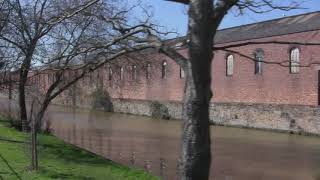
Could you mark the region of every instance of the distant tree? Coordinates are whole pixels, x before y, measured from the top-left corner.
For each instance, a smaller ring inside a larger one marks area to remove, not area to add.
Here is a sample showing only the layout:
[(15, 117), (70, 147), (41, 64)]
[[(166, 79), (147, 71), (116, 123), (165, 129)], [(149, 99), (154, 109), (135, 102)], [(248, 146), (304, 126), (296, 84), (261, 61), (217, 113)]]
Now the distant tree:
[(9, 5), (9, 4), (4, 1), (1, 1), (0, 4), (0, 33), (1, 33), (4, 27), (7, 23), (8, 17), (10, 13), (11, 9)]
[(18, 86), (19, 86), (19, 101), (21, 125), (23, 131), (27, 131), (27, 116), (26, 105), (25, 86), (27, 81), (28, 73), (31, 67), (33, 61), (40, 48), (45, 40), (45, 36), (67, 19), (69, 19), (83, 10), (86, 9), (99, 1), (100, 0), (76, 1), (64, 1), (63, 5), (58, 3), (60, 1), (50, 1), (46, 0), (32, 1), (8, 0), (3, 0), (0, 6), (0, 8), (8, 8), (8, 15), (0, 15), (6, 18), (1, 18), (2, 26), (0, 37), (1, 44), (5, 44), (8, 46), (0, 48), (14, 49), (16, 58), (10, 58), (19, 61), (18, 69), (20, 70), (20, 74)]
[[(28, 77), (26, 73), (32, 68), (33, 77), (48, 77), (49, 83), (49, 87), (43, 87), (43, 83), (36, 86), (31, 86), (28, 95), (32, 99), (30, 116), (32, 135), (32, 169), (36, 170), (38, 168), (37, 147), (37, 131), (45, 113), (51, 101), (82, 78), (101, 67), (105, 64), (125, 55), (128, 56), (132, 53), (146, 49), (155, 47), (157, 42), (153, 41), (152, 36), (161, 33), (156, 30), (156, 26), (149, 22), (149, 16), (146, 12), (146, 18), (136, 23), (132, 22), (129, 14), (132, 10), (132, 7), (128, 7), (120, 2), (106, 0), (98, 2), (94, 1), (87, 2), (77, 1), (64, 1), (48, 2), (44, 1), (41, 3), (38, 1), (23, 8), (17, 9), (24, 9), (26, 13), (24, 16), (16, 15), (27, 19), (28, 12), (41, 15), (40, 17), (36, 16), (28, 25), (27, 30), (20, 33), (14, 34), (10, 33), (0, 36), (3, 40), (12, 44), (24, 54), (20, 59), (22, 64), (20, 68), (19, 91), (19, 96), (20, 110), (25, 108), (25, 97)], [(52, 11), (59, 14), (58, 18), (53, 18), (45, 19), (48, 13)], [(68, 10), (73, 7), (71, 13), (66, 13), (66, 6)], [(21, 26), (29, 20), (21, 21)], [(40, 29), (33, 29), (33, 26), (39, 26)], [(33, 12), (39, 7), (39, 11)], [(8, 45), (5, 49), (11, 49)]]
[[(1, 1), (0, 4), (0, 33), (1, 35), (4, 28), (7, 24), (8, 20), (8, 17), (10, 13), (10, 8), (8, 4), (5, 1)], [(7, 69), (5, 59), (5, 55), (1, 48), (4, 45), (0, 45), (0, 89), (5, 79), (4, 71)]]

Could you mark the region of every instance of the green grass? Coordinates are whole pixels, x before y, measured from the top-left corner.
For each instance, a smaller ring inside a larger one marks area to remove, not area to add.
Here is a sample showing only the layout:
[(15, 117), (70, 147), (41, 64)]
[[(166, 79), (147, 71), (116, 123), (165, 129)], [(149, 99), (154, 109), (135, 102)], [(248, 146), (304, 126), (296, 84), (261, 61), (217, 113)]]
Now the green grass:
[[(42, 180), (52, 179), (95, 180), (93, 179), (102, 180), (147, 180), (158, 179), (142, 170), (131, 169), (127, 167), (120, 165), (88, 152), (80, 149), (71, 145), (67, 144), (53, 136), (49, 135), (41, 135), (39, 137), (39, 163), (40, 169), (36, 172), (27, 170), (30, 163), (30, 154), (26, 144), (8, 142), (0, 140), (0, 180), (13, 180), (18, 179), (29, 180), (33, 180), (37, 179)], [(4, 137), (20, 141), (25, 141), (28, 139), (29, 135), (19, 132), (12, 128), (9, 128), (6, 123), (0, 122), (0, 137)]]

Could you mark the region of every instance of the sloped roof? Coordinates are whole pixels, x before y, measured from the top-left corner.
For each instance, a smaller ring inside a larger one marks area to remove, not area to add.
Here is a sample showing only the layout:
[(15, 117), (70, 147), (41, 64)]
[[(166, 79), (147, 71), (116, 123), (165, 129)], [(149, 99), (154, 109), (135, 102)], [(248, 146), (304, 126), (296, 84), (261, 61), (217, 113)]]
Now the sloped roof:
[(309, 31), (318, 30), (320, 29), (320, 11), (315, 12), (286, 17), (267, 21), (235, 27), (224, 29), (217, 31), (215, 38), (215, 43), (226, 43), (239, 41), (255, 39), (269, 37), (289, 34)]

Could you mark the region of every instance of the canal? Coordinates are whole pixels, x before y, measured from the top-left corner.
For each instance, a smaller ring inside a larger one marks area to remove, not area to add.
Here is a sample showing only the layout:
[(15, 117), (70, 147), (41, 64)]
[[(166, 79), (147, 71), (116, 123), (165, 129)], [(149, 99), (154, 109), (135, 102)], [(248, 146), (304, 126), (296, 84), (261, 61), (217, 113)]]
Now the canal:
[[(108, 113), (100, 111), (81, 109), (74, 109), (58, 106), (52, 106), (46, 116), (46, 120), (50, 122), (53, 133), (58, 137), (70, 143), (120, 163), (131, 166), (145, 169), (155, 175), (163, 177), (166, 179), (177, 179), (176, 173), (180, 144), (181, 122), (156, 119), (146, 117), (115, 113)], [(236, 128), (211, 126), (212, 138), (212, 149), (213, 157), (211, 171), (211, 179), (220, 180), (316, 180), (320, 179), (320, 138), (252, 130)], [(6, 105), (1, 104), (2, 108)]]

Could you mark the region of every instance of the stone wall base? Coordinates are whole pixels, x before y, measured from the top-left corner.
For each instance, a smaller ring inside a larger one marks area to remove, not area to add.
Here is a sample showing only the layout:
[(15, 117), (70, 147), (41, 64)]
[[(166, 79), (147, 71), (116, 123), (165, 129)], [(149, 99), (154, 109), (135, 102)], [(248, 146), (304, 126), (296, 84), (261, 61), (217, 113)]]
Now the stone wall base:
[[(210, 106), (210, 119), (211, 123), (220, 125), (250, 128), (270, 130), (290, 132), (294, 133), (320, 135), (320, 107), (316, 106), (292, 105), (262, 104), (244, 103), (212, 103)], [(149, 116), (157, 118), (170, 119), (181, 119), (182, 111), (182, 103), (180, 102), (136, 100), (128, 99), (111, 99), (109, 98), (108, 103), (95, 103), (97, 99), (101, 99), (101, 97), (87, 97), (82, 101), (77, 100), (75, 104), (73, 104), (69, 96), (60, 96), (52, 102), (55, 104), (71, 106), (73, 105), (84, 108), (94, 108), (106, 111), (111, 110), (114, 112), (125, 113), (139, 115)], [(6, 94), (0, 94), (0, 96), (4, 96)]]
[[(320, 135), (320, 108), (311, 106), (291, 105), (282, 105), (260, 104), (229, 103), (215, 103), (210, 105), (210, 117), (211, 123), (220, 125), (242, 127), (290, 132), (294, 133), (311, 134)], [(150, 101), (119, 99), (114, 99), (112, 100), (114, 112), (126, 113), (139, 115), (152, 116), (153, 112), (152, 105), (154, 102)], [(159, 102), (168, 109), (168, 114), (171, 119), (181, 119), (182, 109), (182, 104), (179, 102)]]

